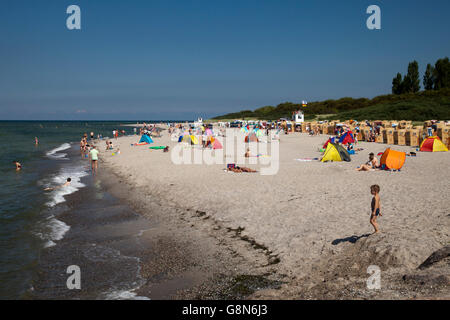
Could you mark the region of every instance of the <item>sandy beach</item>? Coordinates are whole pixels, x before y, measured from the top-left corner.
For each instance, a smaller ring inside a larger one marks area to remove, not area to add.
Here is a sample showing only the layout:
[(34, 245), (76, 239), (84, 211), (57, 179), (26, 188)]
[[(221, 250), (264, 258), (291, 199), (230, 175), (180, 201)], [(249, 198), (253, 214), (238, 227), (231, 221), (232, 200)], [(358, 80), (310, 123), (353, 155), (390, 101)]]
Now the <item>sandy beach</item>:
[[(358, 172), (354, 169), (368, 160), (368, 154), (383, 152), (389, 145), (361, 142), (356, 146), (365, 149), (352, 156), (352, 162), (322, 163), (318, 161), (299, 161), (295, 159), (316, 158), (322, 156), (318, 150), (328, 138), (324, 135), (312, 136), (298, 132), (280, 136), (278, 174), (264, 176), (259, 173), (233, 173), (224, 171), (226, 164), (173, 164), (170, 154), (178, 143), (171, 140), (165, 130), (160, 138), (155, 138), (151, 146), (168, 145), (172, 151), (165, 153), (161, 150), (150, 150), (148, 146), (131, 146), (139, 140), (139, 136), (128, 136), (113, 140), (115, 148), (120, 148), (120, 154), (112, 155), (112, 151), (105, 151), (104, 141), (97, 144), (101, 152), (100, 170), (106, 170), (117, 175), (117, 187), (130, 190), (128, 201), (139, 203), (137, 213), (149, 214), (147, 208), (154, 205), (167, 214), (166, 219), (173, 222), (175, 233), (190, 228), (189, 238), (194, 240), (195, 234), (206, 233), (216, 242), (210, 245), (225, 246), (242, 258), (240, 269), (248, 269), (249, 273), (271, 274), (272, 279), (284, 282), (281, 288), (259, 290), (249, 297), (257, 299), (335, 299), (375, 298), (380, 299), (450, 298), (449, 284), (450, 274), (448, 257), (419, 270), (420, 265), (439, 249), (445, 257), (450, 241), (450, 213), (448, 199), (450, 188), (450, 152), (427, 153), (417, 152), (417, 157), (407, 157), (405, 165), (400, 172), (375, 171), (371, 172)], [(383, 216), (379, 218), (381, 234), (372, 234), (373, 230), (369, 223), (371, 194), (369, 187), (377, 183), (381, 188), (381, 208)], [(368, 265), (375, 265), (381, 268), (381, 290), (368, 290), (366, 285)], [(391, 146), (395, 150), (408, 152), (416, 150), (411, 147)], [(261, 164), (244, 165), (260, 171)], [(219, 257), (210, 257), (220, 264)]]

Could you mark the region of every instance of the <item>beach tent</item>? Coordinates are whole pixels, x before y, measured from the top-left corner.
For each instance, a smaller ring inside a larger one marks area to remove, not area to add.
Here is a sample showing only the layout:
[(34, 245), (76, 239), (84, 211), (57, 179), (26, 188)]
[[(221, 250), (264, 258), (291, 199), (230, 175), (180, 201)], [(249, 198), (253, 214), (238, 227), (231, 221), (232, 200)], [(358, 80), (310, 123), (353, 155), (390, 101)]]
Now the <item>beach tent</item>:
[(432, 136), (425, 139), (420, 146), (420, 151), (431, 152), (448, 151), (447, 147), (444, 144), (440, 139), (440, 138), (436, 136)]
[(323, 146), (323, 149), (326, 149), (329, 143), (335, 143), (335, 137), (330, 137), (325, 143)]
[(191, 136), (188, 134), (184, 134), (180, 137), (182, 137), (180, 142), (189, 143), (190, 145), (191, 141)]
[(142, 135), (140, 140), (139, 143), (153, 143), (153, 141), (150, 136), (146, 135)]
[(205, 147), (212, 146), (214, 145), (215, 139), (213, 136), (207, 136), (206, 140)]
[(253, 132), (250, 133), (250, 134), (245, 137), (245, 141), (246, 143), (253, 142), (259, 142), (259, 141), (255, 133)]
[(213, 146), (213, 149), (223, 149), (223, 147), (219, 140), (218, 139), (214, 139), (212, 146)]
[(321, 161), (323, 162), (330, 161), (343, 161), (350, 162), (351, 160), (350, 156), (345, 148), (338, 144), (329, 142), (326, 150)]
[(207, 136), (212, 136), (213, 135), (213, 131), (212, 130), (208, 128), (208, 130), (207, 128), (205, 132)]
[(198, 140), (196, 136), (192, 135), (190, 136), (191, 140), (192, 144), (198, 145), (196, 144), (198, 144)]
[(396, 151), (389, 148), (387, 148), (381, 157), (380, 162), (381, 167), (387, 169), (397, 170), (401, 169), (404, 164), (406, 157), (406, 153), (404, 152)]
[(190, 136), (188, 132), (183, 132), (185, 133), (182, 133), (178, 139), (178, 142), (188, 142), (188, 144), (191, 140), (190, 141)]
[(354, 143), (355, 141), (352, 132), (348, 131), (347, 131), (340, 137), (339, 142), (340, 143), (344, 145), (350, 143)]
[(189, 133), (182, 133), (178, 138), (178, 142), (190, 142), (191, 140), (191, 136), (190, 138)]
[(256, 137), (260, 137), (264, 134), (263, 133), (261, 130), (257, 129), (254, 130)]

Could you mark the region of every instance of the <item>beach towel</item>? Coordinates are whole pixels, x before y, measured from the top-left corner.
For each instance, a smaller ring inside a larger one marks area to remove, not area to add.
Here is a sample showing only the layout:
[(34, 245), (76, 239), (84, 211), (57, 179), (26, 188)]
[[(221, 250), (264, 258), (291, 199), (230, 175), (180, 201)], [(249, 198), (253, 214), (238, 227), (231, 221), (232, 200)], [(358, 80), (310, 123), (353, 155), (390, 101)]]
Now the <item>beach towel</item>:
[(167, 147), (165, 146), (151, 146), (153, 147), (149, 147), (149, 149), (159, 150), (160, 149), (164, 149)]

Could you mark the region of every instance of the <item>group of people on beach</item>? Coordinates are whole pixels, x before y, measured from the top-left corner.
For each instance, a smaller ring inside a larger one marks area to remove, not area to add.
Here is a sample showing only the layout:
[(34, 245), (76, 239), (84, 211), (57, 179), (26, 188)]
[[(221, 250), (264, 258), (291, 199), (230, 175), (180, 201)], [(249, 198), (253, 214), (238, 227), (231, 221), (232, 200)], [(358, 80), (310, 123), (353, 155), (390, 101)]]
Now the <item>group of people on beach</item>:
[[(83, 158), (89, 158), (91, 169), (93, 174), (96, 174), (98, 167), (98, 152), (97, 147), (93, 144), (94, 140), (94, 133), (90, 131), (90, 140), (88, 143), (88, 136), (86, 132), (80, 142), (80, 152)], [(380, 232), (377, 220), (378, 217), (382, 216), (380, 202), (380, 189), (379, 185), (371, 185), (370, 190), (373, 197), (371, 203), (370, 223), (373, 227), (376, 234)], [(375, 157), (374, 153), (369, 153), (369, 160), (356, 169), (358, 171), (368, 171), (376, 169), (380, 167), (379, 160)], [(233, 165), (228, 165), (227, 171), (238, 173), (248, 172), (252, 173), (257, 171), (250, 168)], [(49, 187), (44, 189), (45, 191), (49, 191), (69, 186), (71, 182), (71, 178), (69, 177), (64, 184), (56, 187)], [(150, 134), (155, 128), (149, 128), (145, 125), (140, 131), (141, 134)], [(106, 140), (106, 150), (113, 150), (113, 145), (112, 141)], [(18, 172), (23, 167), (19, 161), (15, 160), (14, 163)], [(120, 131), (114, 129), (113, 135), (116, 139)], [(250, 149), (246, 150), (245, 157), (251, 157)], [(170, 131), (174, 131), (177, 127), (173, 126), (169, 126)], [(38, 144), (38, 140), (36, 136), (35, 141), (36, 145)], [(97, 139), (101, 139), (99, 135)]]
[(88, 137), (87, 133), (84, 134), (80, 142), (80, 152), (82, 156), (82, 158), (89, 158), (89, 160), (91, 164), (91, 169), (93, 174), (96, 174), (98, 167), (98, 154), (99, 152), (94, 144), (94, 132), (91, 132), (90, 134), (91, 140), (90, 138), (90, 143), (88, 143)]

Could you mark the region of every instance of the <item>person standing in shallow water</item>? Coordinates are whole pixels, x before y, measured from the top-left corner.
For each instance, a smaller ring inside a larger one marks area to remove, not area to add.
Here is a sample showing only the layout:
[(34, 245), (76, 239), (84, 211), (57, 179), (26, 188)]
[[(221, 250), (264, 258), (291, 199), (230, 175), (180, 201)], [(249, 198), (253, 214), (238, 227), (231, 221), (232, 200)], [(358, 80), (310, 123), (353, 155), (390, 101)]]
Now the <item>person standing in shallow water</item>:
[(98, 166), (98, 155), (99, 151), (96, 148), (96, 146), (93, 146), (91, 151), (89, 152), (89, 156), (91, 163), (92, 173), (95, 174), (96, 174)]
[(379, 227), (377, 222), (377, 218), (378, 216), (382, 216), (380, 208), (380, 197), (379, 195), (380, 189), (379, 185), (373, 185), (370, 187), (371, 193), (373, 196), (371, 204), (371, 209), (370, 224), (374, 227), (375, 233), (379, 233)]

